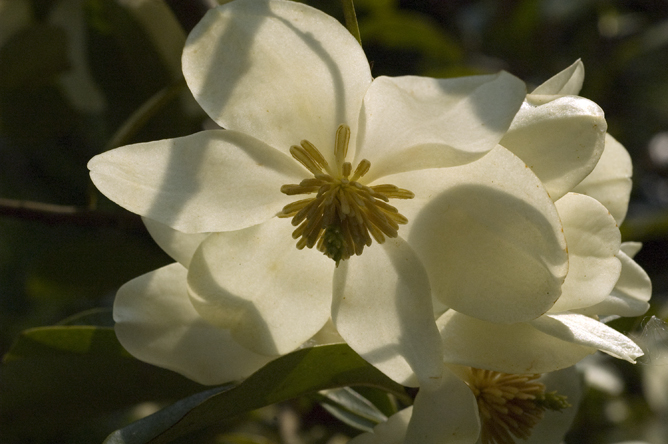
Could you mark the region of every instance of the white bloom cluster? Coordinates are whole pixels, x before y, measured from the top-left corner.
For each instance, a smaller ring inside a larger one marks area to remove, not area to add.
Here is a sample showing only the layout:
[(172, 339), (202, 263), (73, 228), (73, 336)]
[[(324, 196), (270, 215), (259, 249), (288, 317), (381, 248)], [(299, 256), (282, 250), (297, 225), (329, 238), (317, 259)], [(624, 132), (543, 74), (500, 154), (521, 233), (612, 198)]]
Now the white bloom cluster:
[[(601, 108), (578, 95), (585, 72), (579, 61), (527, 95), (524, 83), (508, 73), (447, 79), (408, 76), (372, 78), (367, 59), (357, 41), (334, 19), (304, 4), (279, 0), (236, 0), (210, 11), (188, 37), (182, 60), (184, 76), (197, 102), (223, 130), (208, 130), (187, 137), (125, 146), (97, 156), (89, 162), (93, 182), (108, 198), (143, 217), (154, 240), (178, 262), (128, 282), (119, 290), (114, 308), (117, 335), (124, 346), (138, 358), (179, 372), (201, 383), (216, 384), (248, 376), (269, 361), (301, 346), (343, 340), (368, 361), (400, 384), (421, 387), (414, 404), (371, 432), (354, 439), (354, 443), (459, 443), (492, 442), (505, 433), (524, 438), (543, 426), (560, 441), (569, 420), (539, 421), (562, 399), (544, 395), (554, 388), (576, 400), (573, 377), (535, 375), (567, 368), (598, 349), (631, 362), (643, 353), (632, 341), (596, 319), (598, 315), (636, 316), (646, 311), (651, 290), (648, 276), (631, 258), (640, 246), (621, 242), (618, 225), (624, 219), (630, 192), (631, 163), (625, 149), (609, 135)], [(514, 419), (482, 407), (502, 399), (513, 405)], [(497, 429), (502, 421), (521, 422), (530, 416), (538, 418), (522, 426)]]

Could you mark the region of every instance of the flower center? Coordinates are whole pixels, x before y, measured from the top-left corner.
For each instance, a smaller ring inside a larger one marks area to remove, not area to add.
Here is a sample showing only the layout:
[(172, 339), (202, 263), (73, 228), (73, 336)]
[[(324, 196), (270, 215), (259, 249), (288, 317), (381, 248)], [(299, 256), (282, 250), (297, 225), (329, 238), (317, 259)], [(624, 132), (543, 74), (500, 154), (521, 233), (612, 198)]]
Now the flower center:
[(371, 164), (367, 159), (361, 160), (353, 173), (351, 163), (345, 161), (350, 137), (350, 128), (346, 125), (340, 125), (337, 130), (335, 141), (335, 155), (336, 165), (331, 167), (317, 148), (307, 140), (303, 140), (300, 146), (295, 145), (290, 148), (291, 155), (312, 173), (314, 177), (305, 179), (299, 184), (290, 184), (281, 186), (281, 192), (288, 195), (315, 194), (315, 197), (299, 200), (287, 205), (278, 213), (278, 217), (285, 218), (292, 217), (292, 225), (297, 227), (291, 235), (297, 240), (297, 249), (316, 247), (322, 252), (335, 261), (337, 265), (354, 254), (361, 255), (365, 246), (370, 246), (373, 238), (381, 245), (387, 237), (396, 238), (399, 224), (406, 224), (407, 220), (397, 209), (387, 203), (390, 198), (412, 199), (415, 195), (410, 191), (386, 184), (370, 186), (364, 185), (358, 181), (369, 171)]
[(519, 375), (502, 373), (493, 371), (470, 368), (469, 378), (466, 382), (476, 397), (482, 426), (480, 440), (482, 444), (515, 444), (515, 438), (527, 439), (531, 434), (532, 429), (542, 419), (546, 409), (559, 410), (570, 407), (565, 396), (559, 395), (555, 392), (545, 393), (545, 386), (541, 383), (534, 381), (541, 375), (537, 374), (527, 374)]

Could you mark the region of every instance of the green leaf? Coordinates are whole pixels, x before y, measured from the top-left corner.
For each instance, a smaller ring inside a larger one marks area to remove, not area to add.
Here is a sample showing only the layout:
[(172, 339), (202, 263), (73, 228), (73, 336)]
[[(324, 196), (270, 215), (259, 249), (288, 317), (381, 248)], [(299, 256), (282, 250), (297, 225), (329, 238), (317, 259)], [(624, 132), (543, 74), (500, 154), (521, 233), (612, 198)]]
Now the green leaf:
[(0, 88), (4, 89), (27, 88), (32, 88), (53, 82), (57, 75), (69, 68), (69, 62), (67, 52), (67, 36), (63, 30), (50, 25), (40, 24), (35, 24), (16, 34), (4, 45), (0, 49)]
[(132, 358), (117, 341), (113, 329), (88, 326), (57, 326), (36, 328), (22, 332), (4, 358), (0, 374), (0, 429), (7, 442), (47, 442), (61, 434), (108, 413), (123, 410), (142, 402), (152, 401), (169, 403), (201, 391), (205, 388), (173, 372), (149, 365)]
[(359, 430), (367, 432), (371, 432), (376, 425), (387, 420), (387, 416), (385, 415), (372, 403), (354, 390), (348, 387), (339, 389), (335, 389), (323, 391), (318, 397), (324, 409), (343, 422)]
[(137, 421), (122, 429), (116, 431), (107, 437), (103, 444), (140, 444), (148, 441), (164, 431), (185, 415), (187, 412), (201, 403), (211, 396), (229, 389), (233, 385), (226, 385), (195, 394), (161, 410), (141, 420)]
[(302, 349), (272, 361), (233, 389), (210, 396), (175, 421), (172, 426), (149, 441), (131, 439), (138, 429), (147, 431), (159, 429), (153, 421), (162, 420), (166, 417), (147, 417), (125, 429), (116, 432), (109, 437), (109, 443), (120, 444), (137, 444), (147, 442), (154, 444), (171, 442), (181, 437), (188, 436), (202, 429), (216, 426), (226, 419), (269, 405), (322, 390), (339, 387), (361, 385), (381, 388), (409, 402), (409, 398), (401, 387), (365, 361), (345, 344), (336, 344)]

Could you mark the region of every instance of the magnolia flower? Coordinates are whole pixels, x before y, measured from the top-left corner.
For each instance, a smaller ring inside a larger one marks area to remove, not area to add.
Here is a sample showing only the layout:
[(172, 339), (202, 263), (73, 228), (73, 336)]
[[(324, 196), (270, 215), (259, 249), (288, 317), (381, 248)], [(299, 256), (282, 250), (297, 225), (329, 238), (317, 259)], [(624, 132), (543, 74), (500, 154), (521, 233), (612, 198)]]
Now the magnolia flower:
[[(444, 388), (437, 395), (447, 396), (448, 401), (432, 420), (432, 424), (423, 424), (427, 431), (434, 427), (440, 429), (441, 439), (435, 439), (428, 436), (413, 442), (466, 443), (490, 444), (515, 442), (518, 437), (526, 444), (560, 444), (574, 419), (582, 392), (580, 377), (573, 367), (542, 375), (511, 375), (485, 370), (451, 366), (452, 372), (446, 371)], [(417, 401), (415, 405), (402, 410), (374, 428), (373, 432), (364, 433), (350, 440), (348, 444), (404, 444), (409, 428), (416, 426), (411, 421), (414, 410), (425, 406)]]
[[(275, 357), (299, 347), (323, 328), (331, 317), (338, 332), (363, 357), (400, 383), (424, 386), (441, 378), (443, 352), (433, 313), (431, 291), (444, 291), (442, 269), (465, 270), (454, 285), (458, 288), (495, 288), (496, 310), (505, 320), (521, 322), (537, 318), (553, 305), (569, 266), (566, 245), (557, 211), (539, 179), (518, 157), (499, 145), (526, 95), (523, 83), (507, 73), (442, 80), (419, 77), (371, 78), (369, 65), (358, 43), (337, 21), (315, 9), (291, 1), (237, 0), (210, 11), (188, 37), (183, 57), (183, 72), (193, 95), (210, 117), (227, 130), (204, 131), (190, 136), (122, 147), (95, 157), (89, 163), (92, 181), (106, 196), (131, 211), (185, 234), (207, 233), (186, 266), (175, 281), (186, 282), (193, 316), (181, 324), (207, 322), (256, 355)], [(588, 101), (562, 114), (579, 124), (558, 128), (565, 139), (587, 131), (598, 134), (605, 125)], [(480, 227), (501, 220), (505, 229), (486, 233)], [(591, 149), (579, 157), (592, 164), (599, 153)], [(127, 298), (115, 308), (134, 315)], [(151, 313), (146, 310), (136, 316), (137, 326)], [(446, 231), (441, 228), (443, 210), (447, 212)], [(602, 122), (599, 128), (587, 126), (592, 120)]]

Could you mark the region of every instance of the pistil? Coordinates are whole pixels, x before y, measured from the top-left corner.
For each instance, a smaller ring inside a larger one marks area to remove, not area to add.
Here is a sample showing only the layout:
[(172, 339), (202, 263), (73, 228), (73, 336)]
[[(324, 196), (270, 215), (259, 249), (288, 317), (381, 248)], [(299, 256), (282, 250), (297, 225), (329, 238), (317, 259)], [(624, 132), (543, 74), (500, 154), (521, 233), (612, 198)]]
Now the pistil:
[(281, 187), (281, 192), (288, 195), (315, 194), (315, 196), (293, 202), (287, 205), (279, 212), (278, 217), (292, 218), (292, 225), (297, 227), (292, 234), (298, 249), (315, 247), (338, 263), (352, 256), (362, 254), (365, 246), (370, 246), (373, 239), (381, 245), (387, 237), (395, 238), (400, 224), (407, 224), (407, 219), (394, 207), (387, 203), (390, 198), (403, 199), (410, 199), (414, 197), (413, 192), (387, 184), (367, 186), (359, 181), (370, 170), (371, 164), (367, 159), (362, 159), (353, 172), (351, 163), (345, 161), (347, 154), (350, 136), (350, 128), (346, 125), (340, 125), (337, 130), (334, 147), (334, 156), (336, 165), (332, 168), (318, 149), (310, 142), (303, 140), (299, 146), (295, 145), (290, 148), (291, 155), (313, 174), (312, 178), (305, 179), (298, 184), (289, 184)]

